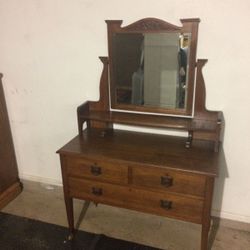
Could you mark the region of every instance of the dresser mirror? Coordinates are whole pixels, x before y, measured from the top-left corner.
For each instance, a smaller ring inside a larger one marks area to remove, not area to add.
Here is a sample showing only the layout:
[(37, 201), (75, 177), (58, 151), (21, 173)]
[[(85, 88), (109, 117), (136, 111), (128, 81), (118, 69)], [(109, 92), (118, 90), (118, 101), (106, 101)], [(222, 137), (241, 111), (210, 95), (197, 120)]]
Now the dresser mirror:
[(183, 26), (179, 27), (168, 23), (158, 19), (148, 18), (139, 21), (128, 26), (121, 27), (122, 21), (106, 21), (108, 25), (109, 58), (110, 70), (110, 84), (111, 108), (116, 109), (135, 111), (151, 112), (190, 116), (192, 114), (194, 83), (194, 77), (197, 37), (198, 19), (181, 19)]

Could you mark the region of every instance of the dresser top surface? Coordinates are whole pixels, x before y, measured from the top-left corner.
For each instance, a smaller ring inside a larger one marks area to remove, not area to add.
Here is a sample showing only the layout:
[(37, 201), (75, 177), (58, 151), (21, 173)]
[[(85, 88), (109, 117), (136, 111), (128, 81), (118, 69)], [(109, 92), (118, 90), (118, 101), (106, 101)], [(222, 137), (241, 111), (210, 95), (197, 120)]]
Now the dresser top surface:
[(133, 164), (147, 165), (164, 168), (212, 176), (217, 176), (218, 168), (219, 153), (214, 152), (213, 143), (206, 141), (193, 141), (190, 149), (185, 147), (186, 138), (182, 137), (142, 133), (120, 130), (114, 130), (106, 132), (101, 129), (86, 129), (81, 136), (77, 136), (59, 150), (58, 153), (64, 155), (83, 156), (93, 158), (98, 157), (99, 160), (113, 160), (124, 161)]

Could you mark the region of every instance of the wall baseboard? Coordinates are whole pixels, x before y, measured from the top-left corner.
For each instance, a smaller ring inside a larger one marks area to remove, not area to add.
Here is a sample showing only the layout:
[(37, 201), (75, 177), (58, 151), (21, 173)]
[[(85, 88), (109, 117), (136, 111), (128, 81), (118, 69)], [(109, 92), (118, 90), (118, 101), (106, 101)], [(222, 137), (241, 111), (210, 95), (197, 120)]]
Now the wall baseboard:
[(23, 180), (32, 181), (46, 184), (58, 186), (62, 186), (62, 180), (55, 179), (51, 178), (49, 178), (38, 176), (31, 175), (23, 173), (19, 173), (19, 178)]
[[(220, 211), (212, 209), (212, 215), (213, 217), (217, 217), (223, 219), (227, 221), (226, 224), (230, 224), (234, 222), (238, 222), (246, 224), (246, 228), (248, 229), (243, 229), (240, 230), (245, 230), (250, 232), (250, 216), (248, 216), (232, 213), (224, 211)], [(234, 225), (233, 228), (235, 228)], [(243, 227), (245, 228), (245, 226)], [(229, 222), (230, 221), (232, 222)]]
[[(241, 230), (245, 230), (250, 232), (250, 217), (238, 214), (236, 214), (224, 211), (220, 211), (212, 209), (212, 215), (213, 217), (217, 217), (221, 219), (225, 220), (225, 224), (224, 222), (220, 223), (223, 225), (234, 225), (231, 227), (237, 229)], [(46, 184), (58, 186), (62, 186), (62, 180), (55, 179), (51, 178), (47, 178), (39, 176), (35, 176), (23, 173), (19, 173), (19, 177), (24, 180), (37, 182)], [(233, 224), (238, 223), (242, 224), (242, 222), (245, 224), (242, 229), (242, 225), (241, 225), (238, 226)]]

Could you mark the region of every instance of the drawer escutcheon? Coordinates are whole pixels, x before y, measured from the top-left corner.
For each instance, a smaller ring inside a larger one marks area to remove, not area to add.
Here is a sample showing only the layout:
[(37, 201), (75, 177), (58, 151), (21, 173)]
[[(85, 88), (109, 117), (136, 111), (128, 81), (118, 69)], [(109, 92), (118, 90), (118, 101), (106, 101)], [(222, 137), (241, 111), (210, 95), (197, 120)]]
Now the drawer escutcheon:
[(160, 200), (161, 207), (165, 209), (166, 210), (168, 210), (172, 208), (172, 201), (166, 200)]
[(92, 165), (91, 167), (91, 171), (92, 175), (97, 176), (101, 175), (102, 174), (102, 170), (101, 167), (100, 167), (96, 165)]
[(163, 185), (165, 187), (169, 187), (173, 185), (173, 178), (169, 176), (161, 176), (161, 185)]
[(103, 192), (102, 188), (100, 188), (92, 187), (92, 194), (97, 195), (95, 196), (100, 196), (104, 193)]

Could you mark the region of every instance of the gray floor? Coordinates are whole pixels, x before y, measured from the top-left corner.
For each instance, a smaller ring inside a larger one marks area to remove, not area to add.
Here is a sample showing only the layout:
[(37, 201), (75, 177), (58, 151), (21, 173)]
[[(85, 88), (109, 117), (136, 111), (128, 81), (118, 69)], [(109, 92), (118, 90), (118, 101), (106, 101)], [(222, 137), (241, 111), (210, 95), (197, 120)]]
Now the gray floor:
[[(113, 237), (143, 244), (169, 250), (195, 250), (199, 249), (200, 243), (200, 235), (201, 227), (195, 224), (178, 221), (161, 217), (113, 207), (102, 205), (95, 206), (92, 202), (88, 208), (86, 214), (86, 203), (75, 199), (74, 206), (76, 222), (77, 224), (77, 218), (84, 216), (83, 220), (79, 220), (79, 228), (88, 232), (101, 233)], [(24, 191), (2, 211), (5, 212), (64, 226), (67, 226), (65, 208), (63, 198), (62, 187), (54, 186), (28, 181), (24, 181)], [(210, 243), (212, 250), (246, 250), (250, 249), (250, 225), (242, 223), (224, 220), (215, 219), (211, 230)]]

